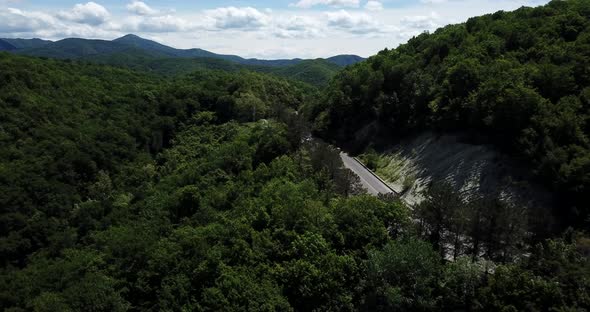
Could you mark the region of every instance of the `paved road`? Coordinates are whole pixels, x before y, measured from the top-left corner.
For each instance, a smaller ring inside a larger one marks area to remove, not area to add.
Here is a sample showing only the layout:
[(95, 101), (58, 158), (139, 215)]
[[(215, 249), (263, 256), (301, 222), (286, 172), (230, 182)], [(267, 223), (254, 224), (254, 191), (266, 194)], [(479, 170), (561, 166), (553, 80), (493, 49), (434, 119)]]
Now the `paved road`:
[(392, 193), (392, 190), (379, 179), (370, 171), (363, 166), (357, 161), (343, 152), (341, 152), (340, 155), (344, 163), (345, 167), (351, 170), (358, 175), (360, 179), (363, 186), (367, 189), (369, 193), (374, 195)]

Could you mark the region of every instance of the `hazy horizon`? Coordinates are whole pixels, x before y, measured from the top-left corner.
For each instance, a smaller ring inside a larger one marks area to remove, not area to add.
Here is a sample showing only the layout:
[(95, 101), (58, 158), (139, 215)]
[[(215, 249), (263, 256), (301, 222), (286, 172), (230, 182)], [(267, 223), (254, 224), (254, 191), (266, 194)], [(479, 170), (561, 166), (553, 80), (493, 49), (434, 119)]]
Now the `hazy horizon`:
[(463, 22), (470, 17), (502, 10), (513, 10), (523, 6), (536, 6), (549, 2), (545, 0), (502, 0), (498, 1), (478, 0), (369, 0), (346, 0), (228, 1), (202, 1), (193, 4), (176, 1), (131, 1), (119, 2), (111, 0), (88, 2), (66, 1), (54, 1), (50, 4), (37, 1), (0, 0), (0, 38), (37, 38), (56, 41), (66, 38), (77, 38), (111, 40), (130, 33), (179, 49), (199, 48), (216, 53), (239, 55), (243, 57), (264, 59), (321, 58), (344, 54), (350, 54), (368, 57), (385, 48), (394, 48), (421, 32), (434, 30), (445, 25)]

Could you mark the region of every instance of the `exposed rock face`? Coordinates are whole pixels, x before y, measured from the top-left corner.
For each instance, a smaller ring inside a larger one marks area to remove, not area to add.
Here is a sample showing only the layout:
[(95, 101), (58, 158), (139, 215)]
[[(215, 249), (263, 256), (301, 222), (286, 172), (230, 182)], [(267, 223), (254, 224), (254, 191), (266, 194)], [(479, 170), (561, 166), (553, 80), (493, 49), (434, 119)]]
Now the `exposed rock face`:
[(401, 142), (387, 152), (390, 158), (391, 167), (398, 171), (397, 180), (389, 179), (390, 185), (397, 191), (404, 193), (403, 197), (409, 204), (415, 204), (422, 200), (421, 192), (433, 181), (445, 181), (464, 194), (466, 198), (481, 195), (496, 195), (508, 202), (518, 205), (524, 205), (530, 207), (547, 207), (551, 205), (552, 197), (549, 191), (542, 187), (531, 182), (531, 176), (521, 169), (510, 159), (489, 145), (476, 145), (463, 142), (458, 135), (437, 135), (429, 132)]

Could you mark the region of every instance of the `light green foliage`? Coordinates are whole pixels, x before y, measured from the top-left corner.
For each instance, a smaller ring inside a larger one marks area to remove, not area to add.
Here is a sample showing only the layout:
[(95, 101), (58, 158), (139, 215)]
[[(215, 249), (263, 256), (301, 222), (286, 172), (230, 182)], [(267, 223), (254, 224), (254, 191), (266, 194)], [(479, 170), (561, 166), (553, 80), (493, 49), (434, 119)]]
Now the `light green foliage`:
[(384, 154), (378, 153), (374, 151), (370, 151), (358, 157), (364, 164), (387, 182), (396, 182), (402, 179), (406, 180), (406, 176), (402, 172), (403, 162), (397, 154)]

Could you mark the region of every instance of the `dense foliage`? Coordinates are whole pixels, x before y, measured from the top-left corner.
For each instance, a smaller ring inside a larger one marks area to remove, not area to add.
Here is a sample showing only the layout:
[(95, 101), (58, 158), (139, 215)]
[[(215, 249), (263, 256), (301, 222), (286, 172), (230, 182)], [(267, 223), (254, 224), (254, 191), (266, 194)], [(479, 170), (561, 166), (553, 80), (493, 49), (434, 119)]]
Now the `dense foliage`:
[(330, 81), (342, 67), (322, 59), (301, 61), (296, 64), (281, 66), (244, 65), (222, 59), (208, 58), (159, 58), (150, 56), (138, 51), (126, 51), (128, 52), (94, 56), (85, 60), (91, 62), (129, 68), (135, 70), (148, 72), (161, 75), (172, 76), (186, 75), (198, 70), (221, 70), (229, 72), (238, 72), (244, 70), (248, 70), (257, 72), (270, 74), (296, 81), (306, 83), (318, 88), (327, 86)]
[(353, 55), (340, 55), (324, 59), (309, 60), (295, 59), (270, 60), (248, 59), (233, 55), (222, 55), (199, 49), (177, 49), (133, 35), (127, 35), (111, 41), (70, 38), (54, 42), (37, 39), (0, 39), (0, 51), (10, 51), (17, 54), (60, 59), (80, 60), (95, 63), (106, 64), (171, 76), (188, 74), (198, 70), (208, 69), (232, 71), (248, 70), (274, 74), (278, 76), (307, 83), (317, 87), (324, 87), (340, 69), (346, 66), (360, 62), (363, 58)]
[(524, 7), (513, 12), (501, 12), (469, 19), (466, 23), (444, 27), (431, 34), (424, 33), (393, 50), (384, 50), (367, 61), (350, 67), (341, 72), (324, 95), (308, 112), (315, 120), (315, 130), (322, 136), (341, 142), (353, 142), (358, 147), (370, 143), (379, 144), (377, 137), (387, 140), (427, 129), (443, 131), (457, 131), (478, 134), (520, 159), (545, 183), (550, 186), (560, 195), (557, 215), (561, 217), (562, 225), (587, 225), (590, 197), (590, 142), (588, 137), (590, 109), (590, 2), (583, 0), (551, 1), (547, 6), (532, 8)]
[(287, 112), (301, 105), (304, 95), (286, 82), (246, 72), (239, 75), (211, 72), (193, 75), (180, 81), (167, 82), (157, 78), (108, 67), (75, 64), (53, 61), (42, 61), (6, 55), (0, 55), (0, 139), (2, 146), (0, 153), (0, 204), (4, 212), (2, 219), (2, 258), (5, 263), (22, 264), (26, 255), (55, 239), (51, 236), (64, 230), (63, 218), (70, 215), (75, 205), (97, 192), (93, 186), (102, 177), (101, 172), (124, 179), (113, 183), (122, 183), (140, 173), (130, 163), (147, 163), (153, 155), (169, 145), (178, 128), (191, 121), (194, 113), (207, 109), (216, 112), (220, 120), (237, 119), (247, 121), (274, 116), (288, 117)]
[(443, 260), (449, 234), (465, 233), (449, 227), (451, 215), (440, 220), (435, 214), (459, 212), (461, 204), (446, 192), (442, 196), (431, 188), (428, 200), (412, 214), (402, 202), (387, 196), (375, 197), (364, 194), (355, 175), (343, 168), (338, 149), (310, 138), (299, 109), (316, 96), (311, 89), (276, 77), (244, 71), (234, 73), (200, 70), (182, 78), (165, 78), (107, 66), (68, 61), (44, 60), (0, 53), (0, 258), (0, 309), (7, 311), (324, 311), (415, 311), (582, 310), (590, 308), (590, 241), (572, 232), (553, 240), (543, 241), (529, 250), (527, 257), (503, 256), (513, 245), (506, 246), (501, 212), (483, 220), (499, 219), (482, 227), (494, 237), (482, 237), (481, 246), (496, 263), (474, 256)]
[(307, 83), (317, 87), (326, 87), (330, 81), (342, 68), (341, 66), (322, 59), (318, 59), (316, 60), (306, 60), (294, 65), (279, 67), (269, 67), (267, 66), (249, 67), (249, 69), (261, 72), (268, 73), (295, 80)]

